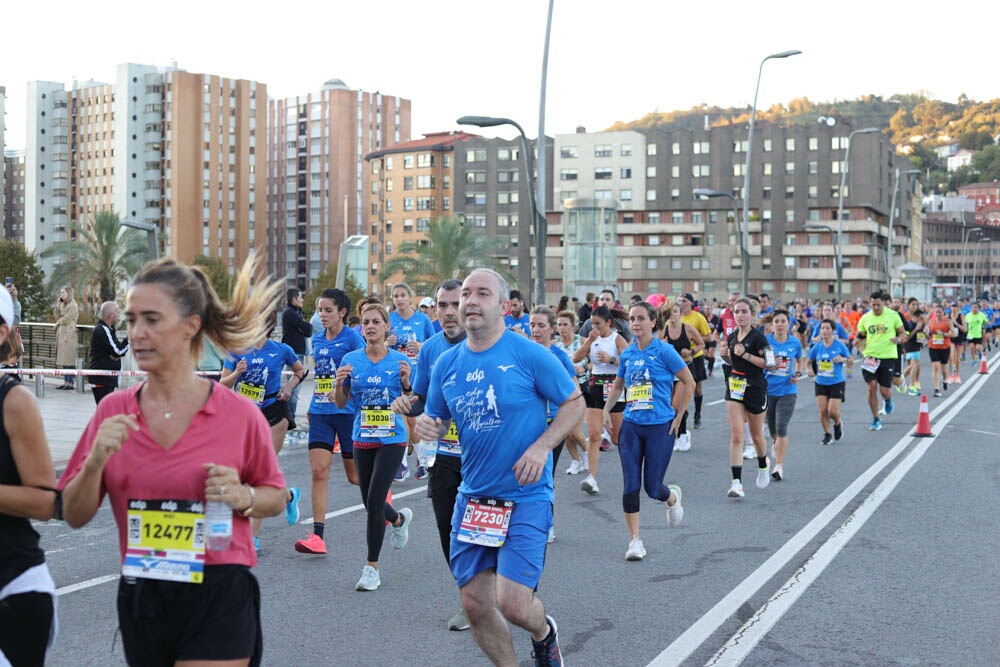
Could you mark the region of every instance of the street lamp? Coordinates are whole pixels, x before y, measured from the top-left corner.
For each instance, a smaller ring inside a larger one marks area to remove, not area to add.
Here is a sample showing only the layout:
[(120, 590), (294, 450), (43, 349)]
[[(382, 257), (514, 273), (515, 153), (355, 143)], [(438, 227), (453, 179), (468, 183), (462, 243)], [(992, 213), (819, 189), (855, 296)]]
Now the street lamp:
[(970, 234), (974, 232), (980, 234), (982, 233), (982, 229), (978, 227), (972, 227), (964, 230), (961, 260), (960, 284), (958, 297), (962, 297), (965, 293), (965, 272), (967, 256), (967, 243)]
[[(973, 287), (973, 292), (972, 297), (976, 298), (979, 293), (976, 288), (978, 275), (978, 257), (979, 253), (977, 244), (985, 242), (989, 244), (992, 240), (988, 237), (980, 237), (974, 245), (973, 281), (972, 279)], [(987, 246), (986, 257), (984, 264), (989, 258), (989, 246)]]
[[(756, 84), (748, 134), (743, 190), (743, 215), (742, 244), (744, 249), (749, 249), (749, 234), (748, 230), (750, 182), (752, 150), (756, 108), (762, 71), (765, 62), (771, 59), (782, 59), (801, 54), (801, 50), (788, 50), (766, 56), (760, 63)], [(746, 293), (747, 287), (747, 280), (748, 262), (744, 261), (744, 267), (743, 292)]]
[[(815, 223), (807, 223), (804, 228), (807, 230), (816, 231), (822, 230), (829, 231), (831, 235), (831, 241), (834, 242), (834, 249), (835, 271), (838, 293), (839, 294), (842, 283), (842, 250), (839, 237), (835, 238), (836, 230), (832, 227), (828, 225)], [(839, 297), (837, 301), (843, 301)]]
[(126, 220), (119, 220), (120, 224), (125, 227), (131, 228), (147, 232), (147, 237), (149, 260), (156, 260), (158, 256), (157, 234), (160, 228), (154, 223)]
[[(726, 192), (704, 188), (697, 188), (692, 192), (695, 197), (715, 198), (720, 197), (728, 198), (732, 205), (734, 218), (737, 228), (737, 234), (740, 235), (741, 243), (742, 293), (746, 295), (748, 291), (749, 251), (747, 243), (747, 236), (744, 236), (741, 231), (741, 225), (738, 212), (738, 204), (736, 198), (731, 194)], [(745, 230), (747, 226), (745, 218), (742, 228)]]
[(920, 173), (920, 169), (909, 169), (901, 171), (897, 168), (895, 171), (895, 177), (892, 196), (889, 222), (887, 248), (888, 246), (887, 261), (887, 279), (889, 287), (889, 294), (892, 295), (892, 279), (891, 275), (893, 258), (893, 231), (894, 217), (900, 176)]
[[(850, 162), (850, 154), (853, 137), (858, 134), (873, 133), (881, 132), (878, 127), (869, 127), (856, 130), (849, 133), (847, 140), (846, 150), (844, 163), (841, 169), (841, 181), (838, 195), (837, 234), (837, 245), (842, 248), (843, 216), (843, 210), (844, 192), (847, 184), (846, 180)], [(837, 287), (838, 301), (843, 301), (842, 281), (840, 277), (843, 271), (838, 271), (838, 282)]]
[[(535, 180), (528, 140), (522, 127), (516, 121), (507, 118), (469, 115), (458, 118), (456, 122), (460, 125), (471, 125), (482, 128), (508, 125), (514, 127), (519, 133), (522, 145), (522, 150), (528, 182), (529, 198), (536, 235), (536, 271), (535, 304), (540, 305), (545, 304), (545, 253), (547, 230), (547, 225), (545, 220), (538, 210), (535, 189)], [(544, 151), (544, 137), (539, 151)]]

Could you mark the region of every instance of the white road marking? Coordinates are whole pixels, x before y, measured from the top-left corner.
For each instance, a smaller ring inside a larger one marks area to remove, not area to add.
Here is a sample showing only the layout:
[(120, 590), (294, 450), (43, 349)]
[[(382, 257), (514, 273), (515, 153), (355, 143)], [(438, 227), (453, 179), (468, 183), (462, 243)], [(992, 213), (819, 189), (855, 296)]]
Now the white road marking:
[(725, 399), (721, 399), (719, 400), (713, 401), (706, 404), (707, 406), (711, 406), (723, 403), (725, 402)]
[[(356, 505), (347, 507), (342, 509), (327, 513), (324, 519), (328, 519), (358, 511), (364, 510), (364, 504), (358, 504)], [(426, 492), (427, 486), (422, 486), (399, 493), (393, 493), (393, 498), (403, 498), (421, 492)], [(313, 517), (308, 518), (300, 521), (300, 525), (309, 525), (313, 523)]]

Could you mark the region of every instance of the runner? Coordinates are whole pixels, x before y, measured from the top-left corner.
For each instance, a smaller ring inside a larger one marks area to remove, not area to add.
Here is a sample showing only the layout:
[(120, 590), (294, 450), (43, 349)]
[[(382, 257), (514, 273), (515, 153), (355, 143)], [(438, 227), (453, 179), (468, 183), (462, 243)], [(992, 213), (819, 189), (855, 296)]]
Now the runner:
[(984, 329), (988, 322), (987, 316), (982, 312), (978, 301), (973, 301), (971, 305), (969, 315), (965, 318), (968, 329), (968, 343), (970, 347), (971, 357), (972, 364), (979, 364), (983, 351), (983, 347)]
[(871, 310), (863, 315), (859, 321), (857, 337), (859, 353), (863, 355), (862, 374), (867, 386), (867, 398), (869, 407), (873, 417), (869, 430), (876, 431), (882, 429), (882, 422), (879, 416), (878, 398), (880, 393), (884, 403), (884, 411), (886, 415), (892, 414), (894, 408), (891, 391), (894, 373), (900, 364), (897, 345), (905, 339), (905, 330), (898, 312), (884, 306), (885, 293), (877, 291), (870, 295)]
[(945, 380), (945, 373), (952, 354), (952, 340), (957, 334), (954, 321), (945, 314), (943, 305), (939, 304), (934, 307), (933, 312), (925, 327), (925, 333), (929, 339), (928, 349), (932, 366), (932, 373), (933, 397), (942, 397), (942, 386), (947, 391), (947, 380)]
[[(630, 325), (634, 339), (622, 354), (618, 372), (602, 415), (606, 427), (611, 426), (611, 412), (607, 406), (615, 404), (624, 393), (626, 400), (619, 451), (623, 474), (623, 510), (630, 539), (625, 558), (631, 561), (644, 559), (646, 552), (640, 533), (640, 489), (644, 488), (648, 497), (666, 502), (667, 526), (673, 528), (681, 523), (684, 513), (681, 488), (676, 485), (665, 486), (664, 481), (673, 448), (673, 442), (682, 422), (681, 411), (685, 410), (694, 389), (694, 382), (689, 366), (672, 346), (654, 336), (658, 321), (658, 310), (646, 302), (639, 302), (629, 310)], [(679, 392), (674, 392), (675, 382), (681, 385)]]
[(375, 591), (381, 584), (378, 562), (384, 539), (386, 521), (391, 525), (391, 539), (394, 549), (403, 549), (407, 543), (412, 510), (403, 508), (397, 512), (387, 499), (393, 476), (406, 452), (407, 436), (404, 417), (390, 407), (401, 394), (412, 390), (409, 384), (411, 365), (407, 355), (387, 347), (391, 318), (382, 303), (371, 297), (360, 305), (359, 312), (366, 344), (364, 349), (346, 353), (337, 369), (334, 393), (334, 399), (338, 408), (345, 409), (352, 397), (356, 397), (352, 437), (363, 501), (367, 512), (367, 555), (361, 576), (354, 589), (358, 591)]
[[(423, 412), (434, 364), (447, 349), (465, 341), (466, 334), (459, 321), (459, 308), (462, 282), (456, 279), (448, 279), (439, 284), (435, 291), (437, 296), (437, 319), (442, 325), (442, 332), (428, 340), (419, 353), (412, 394), (399, 397), (393, 403), (393, 410), (414, 417)], [(430, 468), (430, 479), (428, 485), (428, 494), (431, 499), (441, 546), (447, 563), (450, 563), (451, 520), (458, 491), (461, 481), (461, 445), (453, 427), (439, 440), (433, 464)], [(469, 629), (470, 625), (464, 609), (460, 607), (459, 611), (448, 621), (449, 630), (460, 631)]]
[(317, 308), (323, 330), (311, 339), (315, 365), (315, 388), (309, 409), (309, 435), (308, 454), (311, 472), (311, 507), (313, 515), (313, 530), (306, 538), (295, 542), (295, 550), (300, 553), (327, 554), (325, 539), (325, 521), (328, 503), (328, 481), (336, 446), (339, 442), (340, 455), (348, 483), (360, 485), (354, 458), (352, 434), (355, 410), (354, 404), (340, 409), (333, 400), (334, 379), (344, 356), (350, 352), (364, 348), (364, 342), (358, 333), (344, 324), (351, 307), (351, 300), (343, 290), (328, 288), (321, 293)]
[(526, 310), (525, 304), (520, 292), (516, 290), (511, 290), (509, 299), (510, 307), (509, 313), (505, 315), (504, 320), (505, 326), (509, 329), (529, 337), (531, 336), (529, 316)]
[[(591, 373), (589, 391), (591, 399), (586, 408), (586, 416), (588, 435), (588, 476), (580, 484), (580, 489), (592, 495), (598, 494), (597, 474), (601, 451), (602, 416), (606, 399), (616, 376), (621, 352), (626, 348), (627, 343), (611, 325), (611, 311), (605, 306), (597, 306), (591, 316), (592, 331), (584, 340), (572, 359), (575, 364), (588, 357), (591, 364)], [(625, 406), (624, 400), (619, 400), (612, 409), (612, 428), (609, 433), (611, 442), (617, 445), (619, 440), (619, 431)]]
[[(808, 358), (811, 362), (808, 367), (809, 376), (815, 378), (815, 394), (819, 411), (819, 419), (824, 435), (821, 441), (822, 445), (828, 445), (833, 441), (840, 441), (844, 435), (840, 409), (841, 404), (846, 398), (846, 382), (843, 368), (845, 363), (850, 367), (853, 363), (853, 358), (847, 346), (841, 341), (834, 338), (835, 322), (826, 319), (820, 326), (821, 338), (808, 352)], [(833, 436), (830, 427), (831, 420), (833, 425)]]
[(751, 299), (744, 297), (736, 300), (732, 310), (737, 327), (720, 345), (720, 354), (731, 366), (725, 395), (730, 433), (730, 447), (729, 456), (733, 480), (727, 496), (734, 498), (743, 498), (745, 494), (742, 484), (744, 422), (748, 423), (754, 444), (758, 467), (756, 482), (757, 488), (765, 488), (770, 484), (769, 466), (766, 454), (767, 449), (762, 430), (767, 403), (767, 383), (764, 375), (766, 339), (762, 333), (753, 327), (754, 303)]
[(820, 326), (823, 320), (829, 320), (835, 322), (835, 338), (846, 344), (849, 344), (851, 336), (842, 324), (836, 321), (835, 316), (835, 310), (832, 303), (828, 302), (823, 302), (821, 310), (821, 316), (816, 319), (810, 328), (807, 345), (811, 345), (819, 341), (821, 336), (820, 331)]
[(907, 330), (907, 339), (904, 345), (904, 358), (906, 365), (903, 375), (904, 380), (908, 385), (907, 394), (915, 397), (921, 393), (920, 378), (920, 359), (921, 351), (927, 340), (925, 329), (925, 312), (919, 308), (919, 301), (912, 297), (907, 302), (908, 318), (904, 319), (904, 325)]
[[(716, 360), (716, 354), (717, 342), (714, 337), (710, 334), (704, 338), (705, 350), (705, 357), (707, 361), (707, 377), (712, 377)], [(721, 323), (720, 312), (717, 312), (715, 307), (708, 308), (708, 313), (706, 320), (709, 326), (710, 332), (715, 332)]]
[[(264, 415), (270, 427), (272, 444), (276, 455), (280, 453), (290, 424), (289, 399), (293, 389), (305, 379), (307, 372), (291, 346), (270, 339), (276, 324), (276, 312), (267, 317), (268, 327), (265, 338), (247, 352), (227, 354), (220, 383), (252, 401)], [(297, 487), (286, 487), (285, 519), (288, 525), (295, 525), (299, 518), (299, 507), (300, 491)], [(251, 524), (255, 549), (259, 552), (261, 519), (253, 517)], [(292, 376), (282, 385), (281, 374), (285, 365), (292, 369)]]
[[(544, 563), (548, 528), (552, 519), (552, 468), (550, 452), (581, 421), (584, 405), (577, 384), (567, 376), (553, 356), (530, 341), (506, 331), (502, 317), (509, 288), (500, 274), (477, 268), (463, 282), (460, 315), (469, 339), (443, 354), (433, 368), (426, 410), (416, 423), (419, 437), (430, 439), (443, 436), (454, 418), (462, 448), (462, 481), (452, 522), (451, 563), (478, 646), (495, 665), (516, 665), (517, 660), (505, 618), (530, 631), (536, 665), (562, 665), (557, 626), (535, 594)], [(546, 405), (550, 402), (560, 406), (552, 423), (546, 427)]]
[[(557, 318), (557, 325), (558, 335), (552, 343), (568, 354), (572, 358), (575, 353), (582, 345), (582, 339), (580, 335), (575, 333), (576, 325), (576, 314), (571, 310), (565, 310), (558, 313)], [(587, 439), (582, 432), (582, 423), (566, 438), (566, 448), (573, 460), (565, 474), (577, 474), (588, 469)], [(590, 373), (590, 363), (589, 358), (585, 358), (574, 365), (577, 380), (589, 408), (591, 401), (588, 388)]]
[[(691, 368), (696, 384), (694, 396), (694, 410), (693, 429), (701, 429), (701, 414), (703, 398), (702, 389), (702, 384), (707, 377), (703, 359), (704, 352), (700, 350), (692, 354)], [(702, 314), (692, 309), (695, 303), (693, 296), (689, 293), (684, 293), (676, 301), (681, 310), (681, 318), (684, 323), (691, 326), (705, 339), (711, 337), (711, 331), (705, 318)]]
[[(47, 521), (53, 518), (57, 509), (56, 477), (39, 407), (34, 397), (14, 374), (0, 376), (0, 540), (0, 663), (16, 665), (43, 665), (47, 649), (51, 646), (56, 634), (55, 586), (45, 562), (45, 554), (39, 543), (40, 538), (29, 520)], [(14, 304), (8, 290), (0, 290), (0, 359), (8, 359), (13, 351), (11, 333), (15, 319)]]
[[(411, 371), (416, 362), (417, 356), (423, 343), (435, 334), (431, 321), (425, 314), (414, 311), (412, 299), (414, 295), (413, 289), (407, 283), (399, 282), (394, 284), (390, 292), (394, 307), (390, 317), (390, 325), (391, 329), (387, 343), (389, 347), (404, 353), (411, 363)], [(414, 451), (414, 445), (418, 443), (413, 432), (413, 418), (407, 417), (406, 421), (409, 438), (409, 446), (394, 476), (395, 483), (404, 481), (410, 476), (406, 456)], [(422, 445), (417, 451), (417, 467), (413, 477), (418, 480), (426, 479), (428, 474), (426, 470), (427, 456)]]
[[(264, 336), (267, 324), (260, 314), (274, 309), (282, 285), (266, 282), (250, 288), (250, 280), (261, 262), (249, 259), (236, 277), (232, 305), (221, 304), (204, 272), (166, 258), (146, 264), (134, 277), (126, 299), (128, 335), (138, 368), (148, 373), (146, 382), (103, 398), (84, 431), (61, 479), (64, 520), (75, 529), (91, 522), (107, 494), (118, 531), (122, 573), (118, 589), (118, 616), (126, 661), (132, 665), (199, 664), (217, 661), (232, 665), (261, 664), (260, 589), (250, 569), (257, 562), (249, 519), (278, 515), (285, 507), (285, 481), (279, 468), (265, 417), (253, 404), (193, 372), (203, 338), (211, 337), (220, 349), (248, 349)], [(232, 520), (232, 540), (210, 534), (205, 545), (205, 502), (226, 504)]]
[(767, 414), (768, 430), (774, 440), (772, 449), (774, 460), (771, 475), (772, 479), (780, 482), (783, 478), (783, 465), (788, 445), (788, 426), (793, 415), (797, 398), (797, 382), (800, 377), (799, 362), (803, 356), (803, 349), (799, 339), (789, 336), (790, 316), (788, 310), (776, 309), (772, 313), (772, 333), (767, 336), (767, 340), (773, 352), (775, 364), (766, 371), (767, 387)]
[[(662, 310), (667, 312), (668, 319), (662, 330), (664, 341), (670, 344), (681, 357), (692, 371), (692, 378), (694, 377), (693, 364), (693, 355), (705, 348), (705, 343), (698, 331), (692, 326), (681, 321), (681, 307), (676, 302), (672, 304), (666, 304)], [(679, 427), (677, 431), (674, 446), (675, 451), (689, 451), (691, 447), (691, 436), (687, 428), (687, 418), (688, 412), (687, 405), (684, 405)], [(675, 382), (680, 380), (675, 374)]]
[(953, 302), (949, 312), (956, 333), (952, 341), (951, 353), (949, 363), (949, 374), (947, 383), (961, 384), (961, 361), (965, 355), (965, 347), (967, 338), (968, 326), (957, 302)]

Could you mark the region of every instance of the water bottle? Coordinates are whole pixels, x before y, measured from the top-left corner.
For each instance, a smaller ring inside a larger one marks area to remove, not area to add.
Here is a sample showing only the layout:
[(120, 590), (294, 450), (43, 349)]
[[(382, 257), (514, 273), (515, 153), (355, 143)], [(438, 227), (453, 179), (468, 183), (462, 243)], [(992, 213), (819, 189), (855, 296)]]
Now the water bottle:
[(219, 551), (228, 549), (231, 543), (233, 524), (233, 510), (228, 504), (218, 501), (207, 501), (205, 505), (205, 518), (208, 550)]
[(427, 468), (435, 466), (438, 445), (438, 441), (425, 441), (424, 443), (426, 446), (425, 453), (427, 464), (426, 463)]

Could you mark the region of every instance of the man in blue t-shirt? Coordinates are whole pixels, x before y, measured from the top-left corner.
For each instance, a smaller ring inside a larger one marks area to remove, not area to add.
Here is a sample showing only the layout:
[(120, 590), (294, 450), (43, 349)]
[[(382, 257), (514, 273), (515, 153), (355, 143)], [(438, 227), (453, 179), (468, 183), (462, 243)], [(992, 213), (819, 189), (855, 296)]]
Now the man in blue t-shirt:
[(526, 336), (530, 337), (530, 318), (526, 311), (525, 304), (520, 292), (517, 290), (510, 290), (509, 311), (504, 317), (504, 324), (506, 328), (511, 329)]
[[(416, 430), (421, 439), (443, 438), (454, 418), (462, 448), (462, 479), (452, 520), (451, 564), (477, 643), (494, 665), (517, 662), (505, 616), (530, 632), (535, 655), (562, 665), (556, 625), (534, 592), (541, 575), (552, 516), (553, 487), (551, 450), (579, 424), (586, 409), (577, 382), (562, 369), (555, 357), (541, 346), (506, 329), (503, 318), (509, 292), (505, 279), (491, 270), (477, 269), (462, 283), (459, 317), (467, 333), (467, 341), (445, 351), (433, 367), (424, 414), (417, 419)], [(551, 424), (547, 426), (546, 407), (549, 401), (560, 406)], [(501, 612), (497, 599), (506, 600)]]

